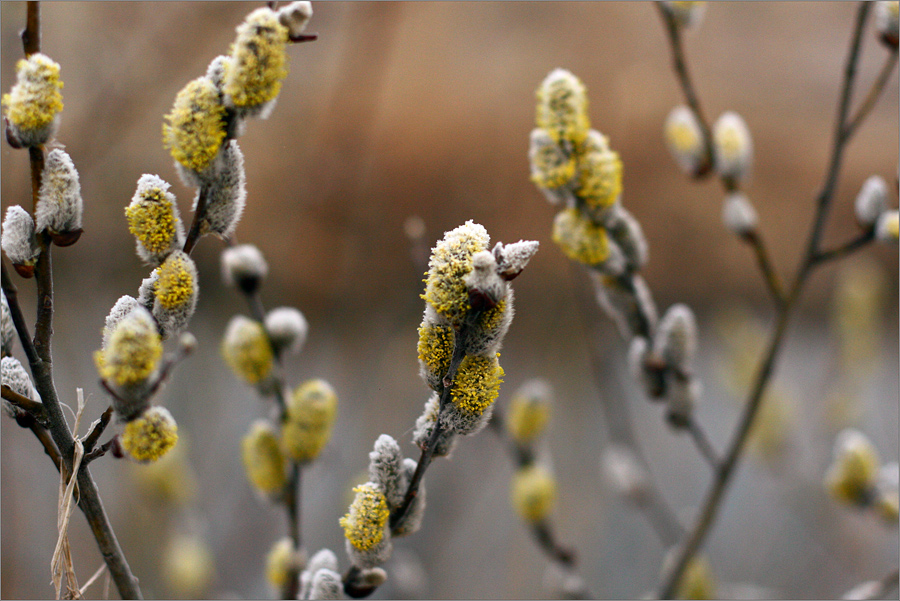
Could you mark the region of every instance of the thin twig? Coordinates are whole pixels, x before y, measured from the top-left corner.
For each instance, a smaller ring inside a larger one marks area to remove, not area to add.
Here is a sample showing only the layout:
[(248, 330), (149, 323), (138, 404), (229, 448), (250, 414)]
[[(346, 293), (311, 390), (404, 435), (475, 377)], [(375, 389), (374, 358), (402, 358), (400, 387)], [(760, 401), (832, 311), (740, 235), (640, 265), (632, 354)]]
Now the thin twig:
[(777, 307), (784, 306), (785, 299), (783, 287), (775, 269), (769, 257), (760, 232), (756, 229), (742, 236), (743, 240), (752, 247), (756, 256), (758, 264), (764, 280)]
[(662, 1), (657, 1), (656, 5), (666, 26), (668, 37), (672, 51), (673, 67), (678, 78), (687, 103), (697, 119), (704, 140), (704, 156), (694, 175), (698, 178), (703, 177), (711, 173), (713, 162), (712, 134), (707, 121), (704, 116), (689, 73), (682, 46), (679, 27), (673, 16)]
[(11, 318), (24, 351), (29, 363), (32, 364), (39, 360), (19, 303), (17, 289), (10, 278), (5, 261), (2, 262), (2, 290), (6, 296)]
[(875, 240), (875, 228), (870, 228), (855, 238), (840, 246), (827, 250), (820, 251), (811, 258), (812, 264), (816, 266), (822, 263), (843, 258), (864, 247)]
[(849, 119), (844, 129), (844, 135), (849, 138), (853, 135), (860, 124), (868, 115), (876, 103), (879, 97), (885, 88), (888, 81), (894, 72), (898, 59), (898, 49), (895, 47), (890, 49), (887, 57), (881, 71), (869, 91), (866, 97), (857, 110), (853, 117)]
[(33, 54), (40, 52), (41, 46), (40, 2), (35, 1), (30, 1), (27, 3), (26, 22), (26, 27), (20, 33), (20, 37), (22, 41), (24, 52), (27, 58)]
[(90, 454), (98, 440), (110, 422), (113, 412), (113, 407), (109, 406), (101, 415), (99, 419), (92, 423), (90, 430), (84, 439), (84, 450), (86, 454)]
[(47, 423), (47, 414), (42, 403), (24, 396), (14, 391), (5, 384), (2, 387), (2, 398), (22, 410), (27, 412), (39, 423), (43, 425)]
[[(201, 185), (198, 194), (198, 199), (194, 213), (192, 222), (183, 248), (183, 252), (190, 255), (201, 235), (201, 226), (205, 216), (208, 192), (206, 185)], [(226, 140), (223, 144), (228, 142)]]
[(709, 440), (705, 432), (696, 420), (695, 416), (689, 416), (686, 421), (686, 428), (691, 436), (700, 453), (714, 471), (719, 468), (720, 461), (717, 454)]
[(807, 251), (798, 268), (796, 278), (784, 304), (778, 308), (777, 320), (761, 366), (756, 376), (739, 424), (720, 467), (717, 471), (697, 518), (687, 537), (679, 546), (676, 558), (664, 572), (659, 597), (664, 599), (672, 597), (687, 566), (700, 547), (714, 522), (726, 490), (740, 458), (745, 442), (753, 424), (782, 346), (789, 321), (799, 295), (815, 264), (814, 259), (819, 253), (818, 248), (836, 185), (846, 143), (850, 137), (846, 135), (845, 126), (855, 77), (864, 25), (870, 6), (868, 2), (860, 2), (845, 71), (835, 130), (832, 155), (822, 190), (817, 198), (817, 210), (807, 246)]

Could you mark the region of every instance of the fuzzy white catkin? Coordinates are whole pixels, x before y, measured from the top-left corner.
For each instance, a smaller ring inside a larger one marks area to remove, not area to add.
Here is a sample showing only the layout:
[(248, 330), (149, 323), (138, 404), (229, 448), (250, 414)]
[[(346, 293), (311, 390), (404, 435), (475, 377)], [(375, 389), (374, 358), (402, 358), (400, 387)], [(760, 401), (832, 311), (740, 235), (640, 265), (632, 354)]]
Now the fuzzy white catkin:
[(222, 273), (223, 282), (227, 285), (243, 287), (250, 284), (255, 289), (265, 278), (268, 272), (268, 266), (262, 253), (257, 247), (251, 244), (241, 244), (226, 249), (221, 255)]
[(639, 222), (632, 214), (618, 202), (607, 211), (604, 222), (610, 236), (621, 251), (629, 271), (636, 271), (645, 265), (648, 259), (648, 245)]
[(0, 319), (0, 333), (2, 333), (2, 356), (7, 356), (11, 355), (15, 334), (14, 326), (5, 292), (0, 291), (2, 295), (2, 319)]
[(278, 9), (277, 13), (279, 22), (287, 28), (291, 37), (297, 37), (304, 31), (313, 14), (311, 2), (305, 1), (296, 1), (289, 4)]
[(756, 211), (745, 194), (738, 192), (727, 195), (723, 204), (722, 218), (726, 229), (739, 236), (745, 236), (752, 233), (756, 230), (758, 219)]
[(602, 460), (603, 469), (608, 479), (620, 495), (633, 502), (639, 502), (644, 499), (649, 491), (649, 476), (632, 451), (625, 446), (617, 445), (612, 445), (603, 453)]
[(610, 318), (616, 323), (622, 337), (627, 340), (642, 333), (642, 324), (646, 324), (650, 330), (655, 327), (657, 320), (657, 311), (648, 286), (640, 275), (634, 275), (631, 279), (633, 291), (616, 281), (610, 279), (592, 270), (590, 273), (598, 302)]
[(504, 245), (498, 242), (492, 251), (497, 263), (497, 270), (501, 277), (506, 280), (511, 280), (521, 273), (538, 250), (539, 246), (539, 242), (535, 241), (525, 241), (521, 240), (515, 243)]
[(717, 171), (721, 177), (733, 179), (740, 179), (746, 176), (751, 169), (753, 156), (753, 147), (750, 133), (744, 120), (737, 113), (729, 111), (722, 114), (713, 126), (713, 143), (715, 166)]
[(137, 299), (128, 295), (124, 295), (117, 300), (106, 318), (103, 330), (103, 343), (102, 348), (105, 349), (108, 345), (109, 339), (119, 322), (138, 306), (141, 306)]
[(299, 599), (310, 599), (310, 590), (314, 576), (321, 570), (336, 572), (338, 568), (338, 563), (336, 555), (330, 549), (324, 548), (314, 554), (309, 560), (300, 576), (300, 590)]
[(308, 599), (313, 600), (336, 600), (344, 598), (343, 591), (343, 585), (341, 575), (334, 571), (325, 569), (320, 569), (313, 575)]
[(270, 311), (265, 317), (264, 326), (271, 342), (277, 349), (285, 349), (294, 354), (298, 353), (302, 348), (307, 338), (308, 330), (308, 322), (300, 311), (292, 307), (279, 307)]
[(82, 225), (83, 204), (78, 173), (69, 155), (60, 149), (53, 149), (47, 155), (39, 195), (39, 200), (35, 210), (35, 225), (37, 233), (49, 230), (56, 233), (69, 232), (80, 229)]
[(380, 486), (384, 492), (388, 506), (393, 508), (401, 505), (405, 494), (405, 487), (401, 481), (403, 477), (402, 465), (403, 457), (398, 443), (394, 438), (386, 434), (381, 434), (375, 443), (373, 451), (369, 453), (369, 465), (368, 470), (369, 480)]
[(697, 331), (696, 320), (692, 311), (688, 306), (680, 303), (671, 306), (660, 322), (654, 341), (654, 351), (671, 367), (685, 373), (690, 372), (690, 367), (696, 353), (697, 343)]
[(8, 207), (2, 228), (3, 233), (0, 245), (13, 265), (34, 265), (40, 253), (40, 247), (36, 242), (34, 222), (30, 214), (17, 204)]
[(706, 149), (702, 130), (694, 112), (689, 107), (681, 105), (672, 109), (668, 116), (664, 125), (664, 135), (669, 152), (681, 170), (689, 175), (693, 175), (697, 173), (706, 156)]
[(892, 1), (879, 0), (875, 2), (874, 12), (876, 29), (885, 41), (892, 40), (895, 48), (897, 43), (898, 35), (898, 30), (900, 30), (900, 7), (896, 0)]
[[(412, 501), (404, 517), (396, 526), (393, 531), (393, 534), (398, 537), (413, 534), (419, 530), (423, 522), (426, 505), (427, 492), (424, 480), (420, 481), (416, 497)], [(404, 494), (406, 487), (411, 480), (417, 467), (417, 462), (413, 459), (409, 458), (405, 458), (402, 463), (403, 475), (402, 481), (404, 485)]]
[[(0, 361), (0, 379), (3, 385), (7, 386), (15, 392), (29, 399), (40, 401), (40, 397), (34, 387), (28, 374), (17, 358), (11, 357), (3, 357)], [(1, 406), (6, 414), (14, 418), (22, 412), (22, 411), (4, 399)]]
[[(246, 180), (243, 155), (236, 140), (232, 140), (220, 150), (215, 169), (211, 169), (205, 179), (204, 186), (207, 195), (202, 224), (202, 233), (213, 233), (224, 238), (229, 237), (234, 231), (244, 210), (246, 202)], [(195, 197), (193, 207), (195, 211), (199, 200), (200, 190)]]
[(855, 213), (858, 221), (862, 226), (870, 227), (874, 225), (882, 213), (887, 210), (887, 202), (888, 190), (887, 185), (883, 178), (877, 175), (873, 175), (866, 179), (855, 199)]

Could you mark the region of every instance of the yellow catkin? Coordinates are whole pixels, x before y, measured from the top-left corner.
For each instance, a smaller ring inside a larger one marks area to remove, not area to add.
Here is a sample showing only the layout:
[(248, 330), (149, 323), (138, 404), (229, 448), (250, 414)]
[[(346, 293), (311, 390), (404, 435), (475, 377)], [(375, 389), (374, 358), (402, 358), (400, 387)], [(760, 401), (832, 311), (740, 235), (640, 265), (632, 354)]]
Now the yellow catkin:
[(547, 76), (536, 92), (537, 99), (536, 124), (547, 131), (557, 142), (565, 141), (579, 143), (585, 139), (590, 128), (590, 124), (587, 112), (588, 103), (586, 89), (581, 80), (567, 70), (556, 69)]
[(271, 371), (274, 357), (272, 349), (262, 324), (246, 318), (234, 318), (228, 327), (221, 350), (224, 359), (229, 366), (237, 376), (250, 384), (257, 384), (267, 377)]
[(152, 407), (144, 412), (141, 416), (127, 423), (121, 438), (121, 443), (124, 450), (136, 460), (148, 462), (157, 460), (170, 450), (178, 442), (177, 425), (167, 409), (160, 407)]
[(384, 494), (372, 484), (367, 483), (354, 488), (355, 498), (350, 506), (348, 514), (339, 519), (339, 523), (343, 527), (346, 537), (355, 548), (361, 551), (368, 551), (380, 543), (383, 539), (385, 526), (390, 514)]
[(440, 380), (448, 371), (454, 347), (454, 332), (450, 326), (423, 323), (418, 329), (419, 337), (417, 346), (418, 358), (428, 370), (430, 378), (436, 381)]
[(224, 93), (229, 97), (233, 106), (240, 108), (250, 108), (258, 106), (276, 98), (280, 90), (282, 82), (287, 75), (287, 56), (285, 50), (289, 31), (279, 22), (277, 14), (269, 8), (260, 8), (251, 13), (237, 29), (238, 36), (232, 48), (231, 59), (225, 65)]
[(464, 279), (472, 269), (472, 254), (488, 249), (489, 237), (484, 227), (468, 220), (464, 225), (447, 232), (442, 240), (438, 242), (432, 251), (426, 281), (426, 291), (421, 297), (427, 302), (441, 315), (447, 319), (454, 325), (460, 325), (469, 307), (468, 292)]
[(166, 583), (171, 592), (179, 598), (194, 599), (207, 597), (209, 589), (215, 574), (215, 564), (213, 555), (207, 544), (198, 537), (190, 536), (177, 536), (168, 546), (164, 556), (163, 572)]
[(242, 457), (248, 479), (252, 485), (260, 491), (267, 494), (275, 494), (283, 490), (286, 483), (285, 460), (280, 448), (278, 439), (270, 425), (262, 419), (251, 425), (251, 429), (242, 441)]
[(280, 592), (287, 584), (292, 574), (296, 576), (300, 566), (300, 558), (291, 539), (286, 537), (277, 541), (273, 546), (267, 555), (265, 572), (266, 578), (272, 587)]
[(690, 561), (685, 569), (677, 588), (676, 597), (680, 599), (691, 599), (698, 600), (713, 599), (717, 598), (715, 582), (713, 577), (711, 568), (707, 559), (702, 557), (695, 557)]
[(530, 154), (532, 170), (530, 178), (538, 187), (552, 189), (562, 187), (571, 181), (575, 175), (576, 165), (574, 158), (566, 155), (555, 143), (551, 145), (543, 144), (538, 146)]
[(168, 310), (180, 309), (192, 300), (195, 290), (195, 284), (192, 272), (188, 267), (184, 258), (180, 256), (170, 256), (158, 269), (158, 278), (155, 290), (155, 297), (162, 307)]
[(617, 152), (610, 150), (589, 152), (579, 158), (578, 165), (578, 186), (575, 192), (585, 203), (589, 208), (600, 209), (608, 207), (615, 203), (622, 190), (622, 163)]
[(461, 414), (472, 416), (481, 416), (485, 410), (493, 404), (499, 394), (499, 389), (504, 373), (496, 357), (466, 356), (461, 363), (455, 378), (450, 400)]
[(520, 444), (526, 444), (532, 441), (542, 433), (549, 419), (550, 407), (547, 402), (519, 394), (514, 397), (510, 403), (506, 421), (506, 428), (511, 437)]
[(294, 390), (287, 403), (287, 420), (282, 424), (281, 441), (283, 450), (292, 459), (299, 462), (307, 462), (317, 457), (330, 438), (333, 424), (336, 416), (337, 398), (331, 386), (325, 381), (316, 379), (305, 382)]
[(167, 122), (163, 126), (163, 142), (173, 158), (179, 163), (190, 170), (199, 171), (206, 169), (217, 155), (226, 136), (224, 117), (226, 108), (221, 104), (218, 91), (212, 81), (205, 77), (201, 77), (190, 82), (178, 93), (171, 111), (164, 117)]
[(864, 502), (874, 486), (880, 464), (880, 460), (874, 447), (866, 437), (858, 432), (850, 430), (846, 430), (838, 436), (836, 456), (826, 475), (825, 484), (829, 491), (837, 500), (850, 504), (858, 504)]
[(19, 60), (16, 67), (17, 73), (17, 82), (8, 94), (3, 95), (2, 104), (6, 109), (6, 117), (12, 125), (24, 132), (37, 130), (48, 126), (63, 108), (61, 90), (64, 84), (60, 79), (60, 65), (45, 55), (36, 52), (26, 59)]
[(603, 228), (593, 223), (573, 207), (559, 212), (554, 220), (552, 238), (569, 258), (587, 265), (596, 265), (605, 261), (609, 254), (609, 245), (607, 231)]
[(129, 205), (125, 210), (130, 232), (151, 254), (158, 254), (163, 253), (171, 248), (176, 235), (177, 219), (174, 213), (171, 201), (167, 199), (165, 190), (158, 188), (153, 188), (143, 192), (141, 201)]
[(556, 482), (550, 473), (538, 466), (534, 465), (520, 469), (515, 475), (512, 484), (512, 502), (515, 509), (522, 519), (528, 522), (536, 522), (544, 519), (551, 511), (556, 499)]
[(100, 375), (103, 380), (122, 386), (137, 384), (146, 380), (156, 370), (163, 351), (161, 339), (158, 332), (150, 319), (126, 318), (119, 323), (111, 336), (108, 344), (104, 350), (96, 352), (94, 357)]

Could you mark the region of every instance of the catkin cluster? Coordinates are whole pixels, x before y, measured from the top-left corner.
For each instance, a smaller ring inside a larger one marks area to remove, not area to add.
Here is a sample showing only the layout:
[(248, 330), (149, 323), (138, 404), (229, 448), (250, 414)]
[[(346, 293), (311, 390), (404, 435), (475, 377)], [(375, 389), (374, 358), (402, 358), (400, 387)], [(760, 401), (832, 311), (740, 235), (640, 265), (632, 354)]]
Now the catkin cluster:
[(696, 344), (696, 327), (692, 312), (684, 304), (671, 307), (660, 321), (649, 289), (639, 272), (648, 259), (647, 244), (639, 223), (622, 205), (622, 162), (604, 135), (590, 127), (586, 87), (573, 73), (557, 68), (546, 77), (537, 90), (537, 128), (532, 131), (530, 149), (531, 179), (552, 203), (563, 205), (553, 223), (553, 238), (567, 257), (588, 266), (599, 304), (616, 323), (622, 335), (630, 344), (630, 359), (635, 377), (641, 382), (650, 397), (667, 401), (669, 421), (674, 425), (684, 426), (699, 392), (699, 383), (693, 375), (691, 366)]
[(838, 434), (834, 445), (833, 460), (825, 475), (825, 486), (833, 498), (844, 504), (871, 511), (884, 520), (890, 523), (897, 523), (900, 509), (900, 494), (898, 490), (900, 471), (896, 462), (882, 465), (875, 447), (863, 433), (853, 429), (845, 429)]
[(498, 243), (489, 251), (489, 235), (483, 226), (470, 221), (446, 233), (432, 250), (423, 298), (426, 302), (417, 348), (421, 375), (433, 392), (416, 424), (413, 440), (423, 450), (431, 439), (437, 423), (441, 424), (434, 453), (439, 456), (448, 455), (452, 449), (456, 435), (475, 434), (487, 424), (504, 375), (499, 363), (499, 348), (513, 318), (513, 293), (509, 282), (523, 270), (538, 248), (538, 242), (524, 241), (506, 245)]

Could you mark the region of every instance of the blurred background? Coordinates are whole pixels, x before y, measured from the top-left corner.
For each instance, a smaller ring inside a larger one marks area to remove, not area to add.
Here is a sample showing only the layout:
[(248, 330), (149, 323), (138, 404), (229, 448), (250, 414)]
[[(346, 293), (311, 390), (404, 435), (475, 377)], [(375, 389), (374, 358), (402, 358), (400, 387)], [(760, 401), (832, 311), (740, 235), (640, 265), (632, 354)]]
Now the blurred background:
[[(611, 322), (593, 308), (586, 277), (549, 240), (554, 210), (529, 180), (527, 150), (536, 86), (556, 66), (572, 70), (588, 87), (592, 125), (607, 135), (624, 162), (624, 205), (639, 219), (651, 247), (644, 275), (660, 309), (686, 301), (698, 315), (701, 354), (696, 365), (706, 391), (696, 414), (719, 451), (728, 443), (774, 314), (752, 253), (721, 226), (721, 185), (687, 181), (666, 152), (661, 129), (669, 110), (682, 101), (660, 17), (651, 3), (316, 3), (309, 28), (319, 41), (289, 47), (290, 72), (271, 118), (251, 121), (240, 143), (245, 155), (249, 198), (236, 238), (259, 246), (271, 266), (262, 294), (266, 307), (297, 306), (311, 323), (306, 348), (287, 362), (289, 384), (320, 376), (335, 387), (340, 403), (333, 440), (303, 476), (303, 536), (308, 552), (329, 546), (347, 568), (338, 518), (346, 512), (352, 486), (364, 481), (368, 450), (381, 432), (394, 436), (412, 458), (411, 428), (429, 393), (418, 375), (415, 347), (426, 250), (446, 231), (470, 219), (486, 226), (494, 241), (540, 240), (542, 248), (516, 283), (517, 314), (502, 353), (506, 377), (498, 407), (528, 378), (543, 377), (554, 387), (556, 401), (542, 451), (560, 483), (553, 521), (561, 542), (577, 550), (583, 576), (597, 596), (633, 599), (654, 589), (665, 553), (644, 518), (615, 495), (600, 465), (609, 438), (600, 402), (625, 403), (658, 485), (685, 524), (690, 523), (710, 476), (689, 439), (666, 428), (661, 407), (642, 400), (626, 373), (624, 345)], [(773, 382), (766, 419), (742, 463), (705, 549), (722, 596), (829, 598), (886, 573), (898, 563), (898, 529), (829, 499), (821, 483), (836, 432), (850, 425), (870, 436), (884, 461), (898, 460), (898, 264), (896, 247), (874, 246), (816, 272), (805, 291)], [(58, 136), (80, 171), (86, 230), (77, 246), (54, 250), (56, 301), (54, 364), (58, 391), (74, 408), (76, 386), (88, 396), (86, 420), (94, 420), (108, 404), (92, 361), (106, 314), (120, 295), (133, 294), (149, 271), (135, 255), (123, 212), (142, 173), (155, 173), (170, 182), (188, 221), (193, 192), (179, 181), (161, 141), (161, 123), (178, 91), (232, 43), (235, 27), (259, 2), (62, 2), (43, 4), (43, 51), (61, 64), (65, 107)], [(205, 237), (194, 252), (201, 278), (200, 301), (189, 330), (199, 339), (199, 351), (179, 366), (158, 399), (177, 419), (196, 488), (177, 509), (146, 494), (144, 467), (105, 457), (91, 467), (116, 531), (147, 598), (194, 594), (214, 598), (271, 598), (262, 570), (267, 549), (285, 532), (284, 513), (253, 495), (240, 463), (239, 442), (253, 420), (268, 414), (267, 404), (230, 374), (217, 352), (229, 317), (247, 311), (242, 298), (219, 280), (220, 240)], [(732, 109), (743, 115), (753, 135), (756, 163), (746, 191), (760, 214), (762, 232), (781, 277), (793, 278), (830, 151), (841, 75), (857, 8), (851, 3), (713, 3), (685, 43), (692, 74), (708, 119)], [(489, 431), (461, 441), (451, 460), (437, 460), (426, 475), (429, 503), (422, 531), (397, 543), (387, 582), (375, 598), (530, 598), (554, 595), (543, 587), (548, 563), (508, 504), (512, 464), (496, 435)], [(58, 476), (30, 433), (2, 419), (2, 598), (51, 596), (49, 565), (55, 542)], [(876, 173), (894, 185), (898, 166), (898, 89), (896, 76), (847, 153), (825, 239), (828, 248), (857, 235), (852, 201), (865, 178)], [(176, 533), (200, 537), (213, 557), (214, 573), (192, 593), (165, 577)], [(14, 83), (26, 4), (2, 2), (0, 87), (7, 92)], [(2, 145), (2, 207), (30, 203), (27, 153)], [(70, 530), (77, 573), (82, 584), (102, 562), (83, 518), (77, 511)], [(869, 20), (860, 66), (858, 102), (886, 59)], [(33, 285), (16, 277), (26, 316), (33, 321)], [(408, 231), (424, 224), (422, 239), (411, 241)], [(594, 344), (601, 361), (592, 363), (587, 349)]]

